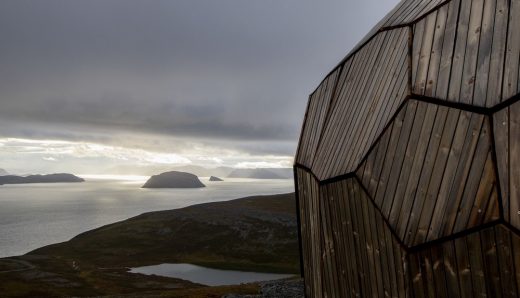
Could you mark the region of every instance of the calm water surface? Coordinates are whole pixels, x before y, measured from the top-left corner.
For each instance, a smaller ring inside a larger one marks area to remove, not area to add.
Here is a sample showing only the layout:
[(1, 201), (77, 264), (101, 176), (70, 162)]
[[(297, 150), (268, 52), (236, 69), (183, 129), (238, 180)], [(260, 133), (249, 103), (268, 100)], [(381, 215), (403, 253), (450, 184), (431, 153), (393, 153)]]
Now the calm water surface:
[(178, 278), (210, 286), (230, 285), (260, 281), (275, 280), (290, 277), (293, 275), (283, 274), (265, 273), (249, 272), (226, 270), (213, 269), (190, 264), (170, 264), (166, 263), (164, 264), (132, 268), (130, 272), (136, 273), (140, 273), (149, 275), (153, 274), (162, 276)]
[(147, 177), (143, 177), (131, 180), (113, 179), (93, 179), (87, 178), (87, 182), (80, 183), (6, 185), (0, 186), (0, 257), (10, 256), (23, 254), (42, 246), (65, 241), (80, 233), (111, 223), (129, 218), (145, 212), (179, 208), (200, 203), (228, 200), (252, 195), (285, 193), (294, 191), (292, 180), (227, 179), (223, 182), (209, 182), (207, 177), (200, 180), (208, 187), (197, 189), (140, 189)]

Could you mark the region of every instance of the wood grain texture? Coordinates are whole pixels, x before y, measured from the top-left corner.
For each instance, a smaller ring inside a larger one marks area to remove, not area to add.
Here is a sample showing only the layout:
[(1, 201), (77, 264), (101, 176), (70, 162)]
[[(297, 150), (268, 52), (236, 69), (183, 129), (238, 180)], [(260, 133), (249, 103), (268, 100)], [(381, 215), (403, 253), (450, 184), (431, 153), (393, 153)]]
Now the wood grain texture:
[[(490, 204), (498, 206), (495, 170), (492, 155), (492, 147), (489, 134), (490, 126), (488, 119), (484, 116), (414, 100), (410, 100), (395, 119), (391, 129), (387, 130), (365, 160), (369, 166), (359, 168), (365, 171), (356, 173), (363, 183), (369, 183), (367, 190), (386, 218), (406, 245), (412, 246), (443, 237), (498, 219), (495, 213), (486, 213)], [(385, 168), (385, 177), (380, 176), (380, 171), (371, 171), (372, 168)], [(370, 187), (370, 181), (378, 181), (380, 188)], [(395, 147), (388, 148), (393, 143)], [(393, 152), (403, 152), (398, 155)], [(383, 158), (382, 152), (386, 152)]]
[[(420, 35), (421, 41), (414, 40), (412, 52), (421, 54), (413, 59), (419, 59), (412, 73), (414, 93), (448, 101), (483, 107), (492, 107), (499, 103), (512, 97), (518, 93), (519, 67), (520, 59), (520, 38), (516, 30), (508, 30), (508, 28), (519, 28), (520, 22), (520, 2), (513, 0), (509, 8), (506, 0), (465, 0), (453, 1), (430, 13), (414, 25), (419, 32), (422, 26), (428, 34)], [(433, 30), (435, 34), (429, 34)]]
[(520, 0), (402, 0), (322, 82), (310, 96), (295, 161), (300, 207), (302, 245), (307, 297), (518, 297), (520, 293), (520, 33)]

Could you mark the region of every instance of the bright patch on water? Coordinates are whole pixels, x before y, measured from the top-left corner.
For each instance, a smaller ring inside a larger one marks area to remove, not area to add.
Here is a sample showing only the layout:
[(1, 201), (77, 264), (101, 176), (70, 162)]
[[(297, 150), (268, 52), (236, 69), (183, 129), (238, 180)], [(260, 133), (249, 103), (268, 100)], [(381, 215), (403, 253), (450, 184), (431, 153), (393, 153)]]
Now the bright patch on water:
[(149, 275), (154, 275), (177, 278), (190, 281), (196, 283), (212, 286), (230, 285), (280, 279), (287, 278), (294, 275), (287, 274), (263, 273), (215, 269), (189, 264), (182, 263), (178, 264), (172, 264), (167, 263), (158, 265), (131, 268), (130, 272), (135, 273), (139, 273)]

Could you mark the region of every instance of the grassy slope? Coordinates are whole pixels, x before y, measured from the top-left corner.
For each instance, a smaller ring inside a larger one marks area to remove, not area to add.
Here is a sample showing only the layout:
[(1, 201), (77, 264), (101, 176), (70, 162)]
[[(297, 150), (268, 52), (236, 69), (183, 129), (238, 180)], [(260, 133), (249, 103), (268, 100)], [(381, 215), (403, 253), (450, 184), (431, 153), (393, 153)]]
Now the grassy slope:
[(298, 254), (296, 220), (293, 194), (252, 197), (229, 201), (196, 205), (180, 209), (148, 213), (120, 222), (78, 235), (69, 241), (37, 249), (29, 254), (51, 255), (73, 258), (103, 267), (128, 267), (170, 262), (186, 262), (221, 268), (298, 273)]
[(195, 263), (212, 267), (258, 271), (298, 273), (298, 250), (294, 198), (293, 194), (269, 196), (259, 196), (229, 201), (196, 205), (181, 209), (147, 213), (127, 220), (109, 225), (78, 235), (69, 241), (40, 248), (24, 256), (0, 259), (0, 293), (5, 297), (18, 296), (86, 296), (132, 294), (139, 296), (162, 294), (171, 297), (218, 297), (225, 293), (256, 293), (258, 285), (246, 285), (222, 287), (206, 287), (177, 279), (128, 273), (124, 267), (148, 265), (167, 262)]

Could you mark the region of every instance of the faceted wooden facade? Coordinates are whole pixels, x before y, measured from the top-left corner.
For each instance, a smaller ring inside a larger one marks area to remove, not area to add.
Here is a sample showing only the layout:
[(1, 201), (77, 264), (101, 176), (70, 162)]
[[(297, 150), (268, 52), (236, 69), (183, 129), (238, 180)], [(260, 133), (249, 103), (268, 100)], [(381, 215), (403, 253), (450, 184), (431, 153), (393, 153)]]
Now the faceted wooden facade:
[(310, 96), (295, 160), (295, 168), (302, 263), (306, 295), (312, 297), (520, 297), (520, 0), (404, 0), (386, 16), (322, 82)]

